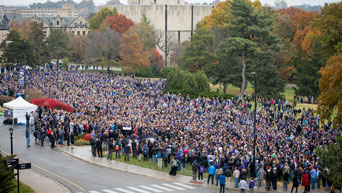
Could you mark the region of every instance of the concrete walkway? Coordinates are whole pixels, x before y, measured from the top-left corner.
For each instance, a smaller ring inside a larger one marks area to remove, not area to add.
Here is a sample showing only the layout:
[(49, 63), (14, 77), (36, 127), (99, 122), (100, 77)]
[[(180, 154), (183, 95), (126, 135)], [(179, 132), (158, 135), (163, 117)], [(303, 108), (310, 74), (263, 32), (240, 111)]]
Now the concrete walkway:
[[(91, 146), (74, 146), (74, 150), (69, 146), (58, 146), (57, 149), (67, 154), (84, 161), (104, 167), (106, 167), (125, 172), (127, 172), (149, 177), (161, 179), (163, 180), (174, 181), (182, 183), (188, 183), (195, 184), (210, 188), (215, 188), (219, 189), (219, 186), (211, 185), (207, 185), (206, 180), (202, 181), (192, 181), (192, 177), (188, 176), (179, 175), (175, 176), (171, 176), (167, 173), (138, 166), (112, 160), (111, 161), (104, 158), (93, 157), (91, 153)], [(240, 192), (240, 189), (233, 188), (235, 182), (231, 181), (228, 189), (232, 190), (236, 192)], [(268, 193), (273, 191), (267, 191), (264, 189), (254, 189), (254, 192)], [(283, 192), (282, 182), (278, 182), (278, 190), (275, 192)], [(316, 189), (309, 192), (313, 193), (324, 193), (323, 187), (321, 190)], [(300, 193), (303, 191), (302, 186), (299, 186), (298, 193)], [(292, 186), (289, 186), (287, 192), (291, 191)], [(265, 181), (264, 184), (265, 186)]]
[(69, 193), (70, 191), (64, 187), (64, 186), (49, 178), (42, 175), (31, 170), (21, 170), (20, 173), (20, 182), (21, 182), (29, 186), (33, 189), (35, 193), (48, 193), (46, 192), (53, 193)]
[(74, 146), (74, 149), (71, 149), (71, 147), (65, 146), (59, 146), (58, 149), (59, 150), (67, 154), (75, 157), (79, 159), (90, 163), (99, 165), (105, 167), (111, 168), (117, 170), (136, 174), (160, 179), (164, 180), (173, 181), (184, 183), (190, 182), (192, 178), (188, 176), (179, 175), (175, 176), (171, 176), (167, 173), (159, 171), (141, 167), (120, 162), (113, 160), (108, 160), (105, 158), (92, 157), (90, 146)]

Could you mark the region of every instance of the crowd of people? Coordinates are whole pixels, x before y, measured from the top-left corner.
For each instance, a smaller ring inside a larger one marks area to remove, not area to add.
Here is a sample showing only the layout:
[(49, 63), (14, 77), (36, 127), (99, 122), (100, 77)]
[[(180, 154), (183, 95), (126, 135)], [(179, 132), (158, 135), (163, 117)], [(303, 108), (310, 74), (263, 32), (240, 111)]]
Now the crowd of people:
[[(321, 123), (319, 116), (309, 109), (296, 110), (294, 106), (283, 100), (270, 100), (259, 97), (256, 118), (256, 133), (253, 133), (253, 117), (252, 104), (247, 100), (243, 102), (240, 98), (229, 99), (201, 97), (192, 99), (175, 94), (164, 93), (165, 80), (153, 80), (112, 75), (57, 71), (30, 71), (27, 75), (27, 85), (32, 88), (39, 89), (47, 96), (58, 100), (73, 107), (74, 113), (58, 112), (48, 109), (40, 108), (31, 115), (34, 120), (36, 141), (40, 138), (43, 146), (45, 136), (49, 137), (51, 144), (60, 143), (74, 144), (75, 136), (81, 133), (87, 132), (91, 133), (92, 155), (102, 157), (102, 148), (104, 142), (109, 150), (108, 158), (124, 156), (125, 161), (129, 161), (130, 155), (140, 161), (144, 161), (151, 158), (159, 167), (167, 167), (171, 164), (170, 174), (173, 175), (190, 163), (192, 168), (194, 180), (203, 180), (203, 173), (208, 172), (207, 183), (223, 186), (223, 190), (229, 186), (230, 180), (234, 179), (234, 187), (246, 187), (246, 180), (250, 178), (249, 189), (266, 187), (266, 190), (277, 190), (277, 184), (278, 180), (283, 180), (283, 190), (287, 191), (290, 180), (293, 185), (291, 192), (295, 189), (296, 193), (300, 184), (305, 185), (305, 192), (323, 186), (328, 190), (334, 184), (324, 177), (329, 174), (329, 168), (321, 168), (320, 161), (315, 151), (317, 147), (325, 148), (330, 144), (335, 143), (335, 136), (341, 132), (341, 127), (332, 130), (332, 123)], [(2, 90), (17, 92), (20, 88), (14, 76), (8, 76), (1, 81)], [(253, 157), (253, 143), (254, 135), (256, 135), (256, 157)], [(254, 159), (257, 167), (252, 167)]]

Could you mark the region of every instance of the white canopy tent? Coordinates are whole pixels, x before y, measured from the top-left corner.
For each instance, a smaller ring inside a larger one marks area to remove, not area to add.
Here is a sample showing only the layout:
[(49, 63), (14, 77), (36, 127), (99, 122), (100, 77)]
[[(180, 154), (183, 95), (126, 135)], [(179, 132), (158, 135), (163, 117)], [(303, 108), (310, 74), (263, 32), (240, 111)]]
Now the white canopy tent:
[(31, 113), (32, 111), (34, 112), (37, 108), (37, 106), (28, 102), (21, 97), (18, 97), (18, 98), (14, 100), (7, 103), (4, 103), (3, 106), (5, 107), (13, 110), (13, 118), (17, 118), (19, 124), (20, 123), (26, 123), (26, 117), (25, 119), (26, 112)]

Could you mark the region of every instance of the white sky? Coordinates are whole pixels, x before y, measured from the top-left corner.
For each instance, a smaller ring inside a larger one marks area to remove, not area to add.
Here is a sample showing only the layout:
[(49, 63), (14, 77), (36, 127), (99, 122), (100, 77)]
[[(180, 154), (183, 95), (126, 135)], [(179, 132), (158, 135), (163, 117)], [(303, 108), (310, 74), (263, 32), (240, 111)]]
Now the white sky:
[[(324, 5), (324, 3), (338, 2), (342, 0), (285, 0), (288, 6), (299, 5), (305, 4), (316, 5)], [(0, 5), (8, 5), (6, 6), (13, 5), (27, 5), (31, 4), (35, 2), (39, 2), (43, 3), (47, 1), (48, 0), (14, 0), (0, 0)], [(212, 0), (185, 0), (190, 3), (195, 3), (212, 2)], [(274, 0), (261, 0), (261, 1), (263, 4), (274, 5)], [(107, 0), (94, 0), (95, 4), (97, 5), (101, 5), (105, 4)], [(126, 4), (127, 2), (127, 0), (119, 0), (122, 2), (120, 3)], [(75, 0), (73, 1), (79, 2), (82, 0)], [(54, 2), (59, 0), (49, 0)]]

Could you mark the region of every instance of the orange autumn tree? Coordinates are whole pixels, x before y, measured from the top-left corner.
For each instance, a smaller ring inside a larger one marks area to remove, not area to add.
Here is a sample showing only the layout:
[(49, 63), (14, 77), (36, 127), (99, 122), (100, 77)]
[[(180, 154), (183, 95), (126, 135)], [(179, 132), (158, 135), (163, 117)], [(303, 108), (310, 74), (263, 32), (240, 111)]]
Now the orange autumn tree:
[(153, 48), (153, 51), (151, 56), (151, 60), (152, 64), (150, 65), (156, 66), (159, 70), (163, 67), (164, 63), (164, 61), (163, 57), (156, 48)]
[(121, 14), (117, 14), (119, 15), (109, 16), (108, 15), (104, 21), (104, 23), (108, 25), (110, 28), (115, 30), (120, 33), (124, 33), (130, 29), (130, 27), (134, 25), (134, 22), (132, 20)]
[(318, 98), (318, 107), (317, 112), (321, 115), (323, 120), (330, 120), (336, 111), (336, 116), (333, 118), (335, 127), (342, 123), (342, 54), (340, 53), (337, 55), (331, 56), (327, 62), (326, 66), (320, 70), (321, 77), (319, 81), (319, 86), (321, 94)]
[(119, 63), (122, 66), (127, 70), (131, 70), (136, 71), (137, 68), (146, 67), (148, 67), (150, 64), (148, 51), (143, 51), (143, 47), (144, 47), (137, 34), (132, 34), (130, 35), (124, 34), (122, 39), (121, 39), (119, 55), (120, 55), (121, 59)]

